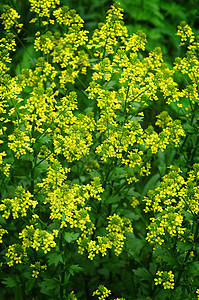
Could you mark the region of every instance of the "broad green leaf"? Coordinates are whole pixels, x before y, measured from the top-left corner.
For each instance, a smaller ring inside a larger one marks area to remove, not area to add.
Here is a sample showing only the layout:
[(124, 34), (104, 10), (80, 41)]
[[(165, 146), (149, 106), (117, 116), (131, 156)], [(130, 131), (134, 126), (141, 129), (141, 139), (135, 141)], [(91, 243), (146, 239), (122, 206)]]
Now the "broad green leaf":
[(133, 269), (135, 270), (132, 270), (135, 275), (141, 278), (139, 279), (141, 280), (151, 280), (152, 276), (147, 270), (148, 269), (142, 268), (138, 268), (137, 270)]
[(9, 277), (7, 278), (3, 280), (2, 279), (2, 283), (6, 286), (11, 288), (15, 287), (20, 283), (18, 282), (13, 278)]
[(68, 269), (69, 272), (73, 277), (75, 273), (78, 273), (84, 269), (78, 265), (71, 265)]
[(50, 253), (48, 256), (48, 264), (50, 265), (54, 264), (56, 267), (59, 263), (63, 263), (63, 261), (62, 254), (60, 253)]
[(79, 236), (79, 233), (75, 233), (65, 232), (64, 235), (64, 239), (67, 243), (71, 243), (71, 242), (76, 240)]

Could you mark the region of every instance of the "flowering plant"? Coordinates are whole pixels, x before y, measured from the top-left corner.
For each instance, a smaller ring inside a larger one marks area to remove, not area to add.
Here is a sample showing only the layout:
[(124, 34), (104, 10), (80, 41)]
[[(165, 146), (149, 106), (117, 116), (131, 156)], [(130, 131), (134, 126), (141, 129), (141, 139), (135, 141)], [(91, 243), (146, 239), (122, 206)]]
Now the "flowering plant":
[(145, 51), (146, 37), (142, 31), (129, 35), (123, 21), (122, 11), (116, 2), (107, 13), (106, 22), (99, 25), (90, 39), (83, 25), (83, 20), (75, 11), (61, 5), (59, 0), (38, 1), (29, 0), (34, 35), (30, 39), (32, 54), (24, 44), (24, 53), (30, 56), (30, 66), (26, 68), (16, 67), (12, 61), (13, 54), (23, 42), (20, 35), (24, 34), (19, 14), (11, 6), (5, 5), (1, 17), (4, 31), (0, 41), (0, 113), (0, 197), (1, 283), (4, 295), (18, 299), (49, 299), (88, 299), (92, 297), (122, 299), (197, 299), (198, 291), (198, 227), (199, 197), (198, 182), (199, 172), (198, 149), (198, 53), (199, 43), (188, 24), (180, 23), (177, 33), (181, 39), (181, 46), (188, 48), (185, 57), (176, 58), (172, 69), (165, 63), (160, 48), (156, 48), (147, 55)]

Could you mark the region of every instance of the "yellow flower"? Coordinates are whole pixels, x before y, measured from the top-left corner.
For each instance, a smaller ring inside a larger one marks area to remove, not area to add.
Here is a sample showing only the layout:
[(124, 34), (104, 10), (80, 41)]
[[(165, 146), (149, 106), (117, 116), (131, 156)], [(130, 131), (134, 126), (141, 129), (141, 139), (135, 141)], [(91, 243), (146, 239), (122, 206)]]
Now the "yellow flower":
[(155, 285), (160, 285), (162, 284), (165, 290), (166, 289), (174, 289), (174, 273), (173, 275), (172, 271), (166, 272), (168, 271), (157, 271), (155, 275), (159, 277), (154, 279), (155, 283)]
[(106, 286), (100, 285), (97, 290), (93, 292), (92, 296), (96, 296), (94, 295), (98, 296), (98, 299), (101, 300), (105, 300), (111, 293), (112, 292), (105, 287)]

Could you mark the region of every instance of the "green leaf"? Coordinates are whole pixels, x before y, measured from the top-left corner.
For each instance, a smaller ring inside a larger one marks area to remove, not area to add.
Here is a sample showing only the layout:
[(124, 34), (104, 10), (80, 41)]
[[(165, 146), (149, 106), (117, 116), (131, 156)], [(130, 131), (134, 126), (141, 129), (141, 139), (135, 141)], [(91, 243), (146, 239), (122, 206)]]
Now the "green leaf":
[(195, 128), (191, 125), (187, 123), (183, 125), (183, 129), (188, 133), (195, 133)]
[(96, 170), (91, 170), (93, 171), (89, 172), (91, 178), (93, 179), (95, 177), (101, 177), (101, 174)]
[(75, 273), (78, 273), (84, 269), (78, 265), (71, 265), (68, 269), (69, 272), (73, 277)]
[(194, 215), (191, 213), (187, 211), (183, 210), (183, 213), (186, 219), (189, 220), (194, 220)]
[(141, 282), (143, 280), (151, 280), (152, 275), (144, 268), (139, 268), (136, 270), (132, 270), (136, 276), (140, 277)]
[(177, 248), (181, 250), (180, 251), (184, 252), (183, 253), (193, 248), (193, 245), (191, 244), (187, 244), (186, 242), (186, 244), (181, 241), (180, 240), (177, 244)]
[(76, 240), (79, 236), (79, 233), (75, 233), (65, 232), (64, 235), (64, 239), (67, 243), (71, 243), (71, 242)]
[(121, 201), (121, 196), (115, 195), (114, 196), (110, 196), (106, 201), (107, 204), (119, 203), (120, 199)]
[(112, 80), (108, 82), (105, 82), (102, 87), (106, 90), (108, 90), (113, 89), (113, 88), (116, 83), (116, 82)]
[(166, 249), (157, 248), (155, 252), (156, 256), (161, 257), (162, 261), (166, 263), (167, 263), (167, 265), (171, 266), (178, 265), (179, 262), (178, 261), (176, 256), (175, 258), (175, 254), (171, 254), (170, 252), (165, 250)]
[(53, 289), (53, 294), (55, 293), (55, 289), (58, 288), (59, 284), (57, 280), (53, 279), (45, 279), (44, 281), (38, 284), (41, 289), (41, 293), (51, 296), (52, 295), (52, 291)]
[(33, 154), (31, 153), (27, 153), (23, 155), (22, 155), (20, 159), (26, 161), (33, 161), (34, 159)]
[(62, 255), (61, 253), (50, 253), (48, 257), (48, 264), (50, 265), (54, 264), (56, 266), (60, 263), (61, 263), (63, 264), (63, 260)]
[(10, 277), (9, 277), (3, 280), (2, 281), (3, 284), (7, 287), (11, 288), (15, 287), (20, 283), (18, 282), (14, 279)]

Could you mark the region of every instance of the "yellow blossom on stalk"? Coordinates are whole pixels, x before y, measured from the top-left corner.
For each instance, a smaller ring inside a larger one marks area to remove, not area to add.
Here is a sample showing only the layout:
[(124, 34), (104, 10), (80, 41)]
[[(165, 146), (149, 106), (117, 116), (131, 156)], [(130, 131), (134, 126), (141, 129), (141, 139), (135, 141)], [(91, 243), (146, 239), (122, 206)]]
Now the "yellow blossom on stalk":
[(160, 285), (162, 284), (165, 290), (166, 289), (174, 289), (174, 273), (173, 275), (172, 271), (166, 272), (168, 271), (157, 271), (155, 275), (159, 277), (154, 279), (155, 283), (155, 285)]
[(117, 215), (115, 214), (112, 216), (110, 216), (106, 219), (110, 220), (108, 221), (108, 225), (106, 229), (108, 232), (107, 236), (110, 242), (114, 248), (115, 254), (118, 255), (121, 253), (124, 245), (124, 241), (126, 240), (125, 233), (126, 232), (133, 232), (133, 230), (132, 225), (130, 220), (126, 218), (121, 218)]
[(192, 170), (188, 173), (188, 177), (186, 183), (182, 188), (178, 194), (180, 199), (179, 205), (179, 209), (181, 207), (185, 207), (187, 211), (188, 211), (195, 214), (196, 215), (198, 215), (199, 211), (199, 189), (198, 185), (199, 173), (199, 164), (194, 164), (193, 166), (193, 170)]
[(4, 81), (3, 78), (3, 74), (5, 74), (9, 69), (6, 65), (5, 63), (11, 63), (12, 59), (10, 57), (10, 52), (15, 51), (16, 49), (16, 43), (13, 34), (9, 32), (8, 34), (7, 32), (5, 39), (4, 37), (0, 39), (0, 56), (1, 54), (0, 68), (2, 76), (2, 81)]
[(47, 171), (46, 178), (43, 179), (42, 183), (38, 183), (38, 187), (42, 188), (45, 187), (45, 190), (47, 193), (54, 190), (62, 185), (64, 181), (67, 177), (66, 173), (67, 174), (70, 170), (69, 168), (63, 168), (61, 164), (56, 157), (55, 159), (53, 155), (51, 156), (50, 156), (46, 159), (50, 162), (50, 166), (49, 166)]
[(56, 155), (62, 153), (66, 159), (70, 162), (75, 160), (79, 160), (83, 155), (87, 155), (93, 142), (93, 138), (92, 133), (95, 129), (95, 121), (92, 113), (84, 115), (80, 114), (76, 117), (71, 113), (74, 107), (70, 107), (71, 103), (67, 108), (68, 99), (72, 103), (76, 103), (76, 97), (77, 97), (75, 92), (71, 92), (68, 97), (64, 97), (62, 100), (64, 105), (58, 106), (57, 112), (55, 116), (55, 120), (56, 128), (53, 133), (53, 137)]
[(157, 120), (155, 124), (156, 125), (157, 125), (162, 128), (164, 128), (171, 124), (172, 120), (173, 121), (171, 117), (169, 115), (167, 111), (163, 111), (162, 113), (157, 116)]
[(139, 205), (140, 202), (139, 201), (135, 196), (133, 196), (130, 202), (131, 206), (134, 208)]
[(3, 12), (0, 18), (1, 19), (3, 20), (2, 23), (4, 25), (4, 29), (7, 31), (9, 31), (13, 29), (15, 30), (16, 29), (18, 34), (21, 30), (21, 26), (22, 28), (23, 24), (19, 24), (17, 20), (18, 18), (19, 20), (20, 16), (17, 12), (17, 11), (12, 8), (8, 5), (4, 5), (3, 8)]
[(20, 244), (12, 244), (14, 245), (9, 245), (7, 253), (4, 255), (9, 258), (9, 261), (7, 263), (9, 267), (14, 266), (14, 263), (18, 264), (22, 264), (26, 262), (27, 262), (28, 258), (27, 255), (26, 248), (25, 248)]
[[(7, 177), (9, 176), (9, 172), (11, 165), (6, 163), (6, 164), (4, 163), (3, 158), (3, 157), (7, 156), (5, 152), (6, 151), (4, 151), (0, 153), (0, 170), (2, 173), (3, 174)], [(1, 145), (1, 140), (0, 143)]]
[(79, 248), (78, 252), (82, 254), (85, 251), (89, 252), (88, 253), (88, 257), (91, 261), (97, 254), (101, 253), (102, 257), (106, 255), (107, 249), (111, 249), (113, 246), (115, 254), (118, 255), (121, 253), (126, 239), (125, 234), (127, 232), (133, 232), (133, 230), (131, 222), (129, 219), (122, 217), (124, 218), (118, 217), (120, 216), (115, 214), (112, 216), (110, 216), (106, 219), (108, 219), (107, 234), (104, 236), (97, 236), (97, 241), (95, 240), (89, 240), (89, 238), (84, 234), (81, 235), (77, 241), (78, 246)]
[(89, 211), (92, 209), (89, 207), (79, 209), (74, 215), (74, 218), (72, 226), (76, 227), (81, 229), (82, 232), (82, 236), (90, 235), (94, 232), (93, 231), (95, 228), (94, 224), (91, 221), (90, 216), (88, 212)]
[(71, 183), (66, 181), (67, 178), (66, 173), (71, 170), (62, 167), (60, 162), (56, 159), (51, 159), (51, 164), (48, 169), (46, 179), (44, 179), (42, 183), (38, 184), (38, 187), (43, 187), (46, 194), (46, 198), (43, 204), (50, 204), (50, 219), (56, 219), (61, 221), (61, 227), (67, 227), (68, 225), (72, 228), (74, 227), (78, 228), (82, 231), (82, 235), (92, 234), (94, 229), (94, 225), (91, 221), (89, 215), (90, 207), (86, 206), (86, 204), (92, 197), (98, 201), (101, 199), (99, 194), (104, 191), (101, 185), (99, 177), (95, 177), (91, 183), (86, 185), (80, 185)]
[(196, 290), (197, 299), (199, 299), (199, 289)]
[(74, 293), (74, 291), (71, 292), (71, 293), (67, 295), (66, 300), (78, 300)]
[(35, 262), (36, 263), (30, 265), (31, 268), (35, 268), (34, 269), (32, 272), (32, 277), (38, 278), (38, 276), (41, 271), (44, 272), (46, 269), (47, 271), (47, 265), (41, 265), (40, 261), (39, 261)]
[(101, 300), (105, 300), (111, 293), (112, 292), (105, 287), (106, 286), (100, 285), (97, 290), (93, 292), (92, 296), (96, 296), (94, 295), (98, 296), (98, 299)]
[(127, 36), (128, 36), (127, 32), (127, 28), (123, 25), (123, 20), (122, 10), (117, 3), (115, 3), (108, 12), (107, 15), (106, 19), (106, 23), (100, 23), (98, 27), (99, 28), (94, 31), (92, 38), (89, 42), (87, 46), (90, 49), (94, 49), (95, 51), (94, 56), (98, 57), (103, 58), (103, 53), (105, 54), (110, 53), (108, 54), (112, 54), (114, 53), (114, 49), (118, 44), (119, 41), (124, 41)]
[(8, 234), (8, 231), (2, 228), (1, 224), (0, 226), (0, 243), (4, 242), (3, 241), (2, 238), (4, 234)]
[[(58, 73), (53, 65), (46, 61), (45, 61), (44, 57), (39, 57), (36, 65), (35, 72), (34, 70), (35, 75), (40, 75), (40, 82), (50, 80), (51, 82), (51, 87), (53, 88), (52, 84), (57, 74)], [(57, 95), (58, 93), (57, 91), (53, 93), (53, 90), (51, 94)], [(51, 91), (50, 88), (47, 88), (46, 91)]]
[(36, 12), (39, 16), (40, 17), (50, 17), (50, 14), (52, 10), (56, 8), (56, 6), (60, 4), (60, 0), (46, 0), (48, 1), (42, 0), (29, 0), (31, 6), (30, 11)]
[[(59, 38), (61, 39), (56, 41), (60, 41), (59, 46), (60, 46), (58, 50), (60, 51), (64, 45), (67, 46), (67, 43), (74, 46), (73, 50), (77, 50), (80, 46), (85, 45), (88, 39), (87, 35), (88, 31), (82, 30), (84, 22), (81, 18), (76, 12), (76, 11), (72, 9), (70, 11), (67, 6), (63, 6), (53, 11), (53, 14), (58, 24), (67, 26), (68, 30), (67, 34), (63, 34), (65, 35)], [(70, 52), (73, 53), (73, 51)], [(64, 47), (63, 50), (64, 52)]]
[(25, 191), (25, 190), (22, 186), (18, 186), (15, 191), (15, 197), (16, 198), (12, 199), (7, 198), (2, 200), (0, 206), (0, 211), (3, 211), (2, 216), (6, 218), (7, 220), (11, 214), (14, 219), (19, 218), (19, 216), (26, 216), (29, 208), (33, 208), (34, 209), (38, 203), (37, 201), (30, 199), (33, 197), (29, 191)]
[[(56, 102), (56, 96), (58, 95), (58, 91), (53, 92), (52, 86), (45, 89), (42, 87), (34, 87), (25, 105), (20, 107), (20, 113), (23, 118), (23, 122), (26, 127), (27, 131), (31, 132), (32, 131), (37, 131), (43, 134), (45, 126), (47, 126), (52, 123), (55, 114), (54, 111), (54, 106)], [(51, 131), (50, 127), (47, 132), (51, 132)], [(32, 142), (34, 142), (34, 139), (31, 139)], [(28, 141), (28, 138), (25, 139)]]
[[(181, 170), (174, 166), (170, 166), (170, 172), (163, 177), (162, 181), (156, 189), (148, 191), (147, 196), (143, 198), (146, 203), (146, 208), (143, 210), (146, 212), (150, 211), (154, 213), (154, 217), (150, 218), (150, 223), (147, 229), (147, 235), (146, 240), (155, 246), (160, 246), (165, 243), (167, 237), (176, 238), (185, 243), (187, 242), (193, 241), (195, 237), (191, 234), (189, 229), (186, 226), (186, 216), (185, 212), (188, 212), (194, 215), (198, 215), (199, 209), (198, 201), (199, 199), (199, 191), (197, 182), (199, 177), (198, 171), (199, 169), (199, 164), (194, 164), (193, 169), (188, 173), (188, 177), (186, 181), (184, 179), (181, 175)], [(189, 226), (193, 227), (193, 222), (189, 221)]]
[(180, 46), (184, 45), (186, 41), (187, 42), (191, 44), (194, 40), (195, 39), (194, 34), (190, 26), (188, 25), (183, 21), (182, 21), (179, 26), (178, 24), (177, 30), (178, 28), (176, 36), (177, 35), (179, 35), (181, 39), (181, 43)]
[(125, 43), (126, 47), (126, 51), (133, 50), (131, 51), (136, 52), (140, 50), (145, 50), (145, 45), (147, 42), (145, 33), (139, 30), (135, 33), (137, 34), (133, 33), (128, 39), (126, 39)]
[(36, 34), (36, 38), (34, 43), (34, 47), (36, 51), (41, 51), (45, 54), (47, 54), (51, 52), (52, 49), (53, 51), (54, 45), (52, 39), (52, 33), (49, 31), (44, 34), (45, 35), (40, 35), (40, 32), (37, 32)]
[(29, 132), (25, 132), (20, 129), (20, 127), (15, 127), (14, 132), (11, 134), (10, 134), (8, 138), (9, 138), (8, 146), (15, 154), (16, 158), (18, 158), (18, 159), (23, 155), (24, 155), (28, 152), (33, 152), (32, 143), (36, 140), (29, 137)]
[(53, 233), (50, 233), (44, 230), (41, 230), (37, 228), (35, 229), (33, 225), (30, 225), (23, 229), (21, 233), (19, 233), (19, 238), (22, 239), (22, 245), (25, 250), (28, 247), (30, 247), (38, 251), (40, 247), (45, 253), (46, 253), (56, 246), (54, 239), (58, 234), (58, 231), (54, 230)]

